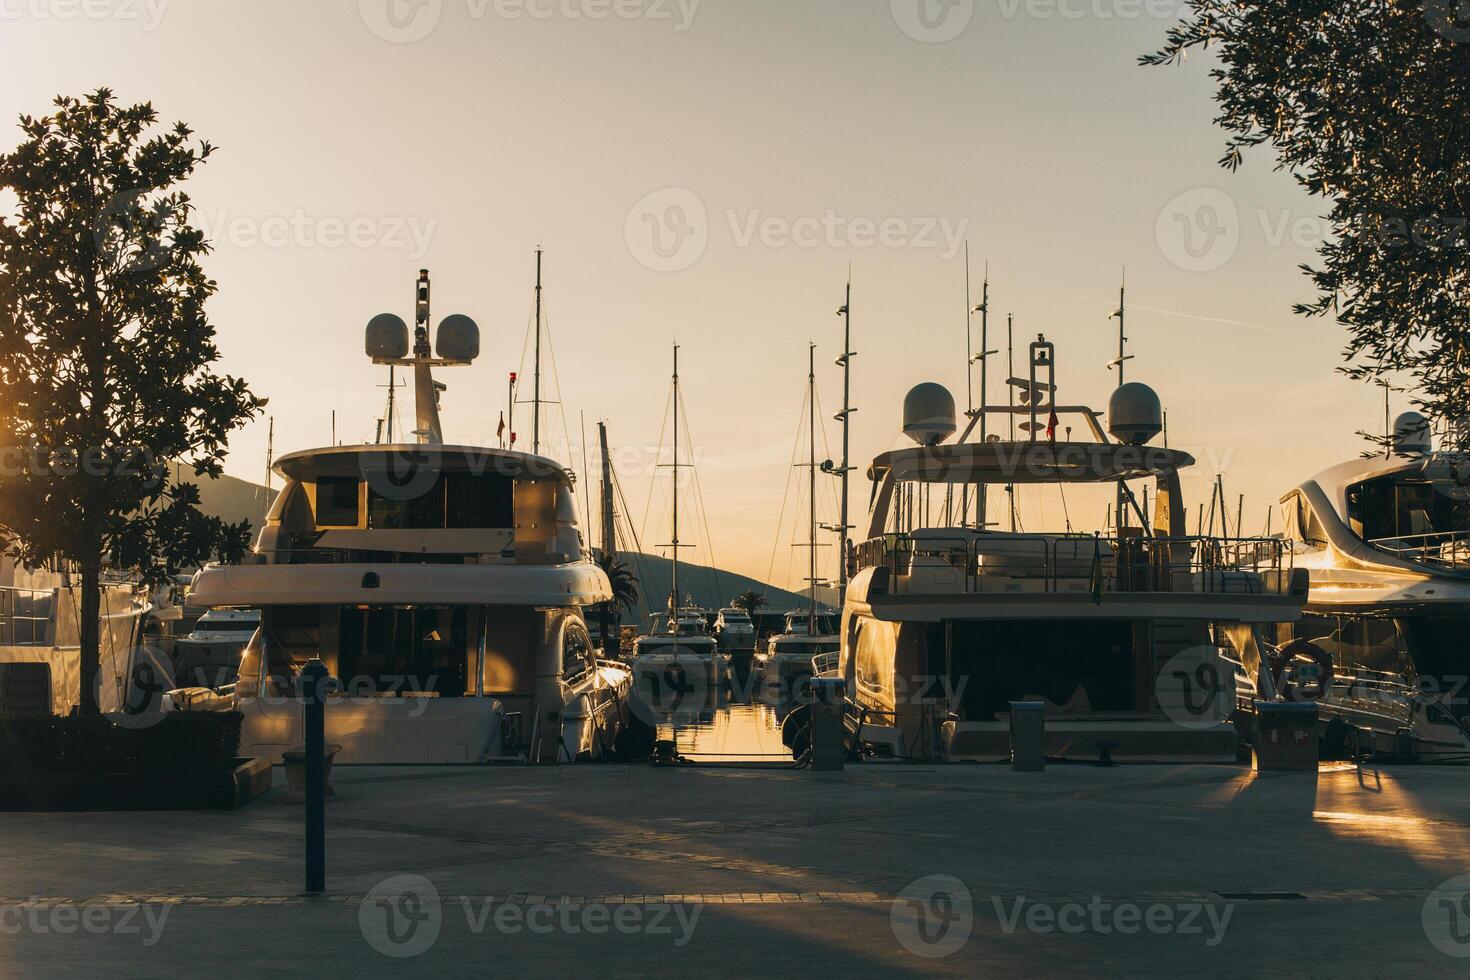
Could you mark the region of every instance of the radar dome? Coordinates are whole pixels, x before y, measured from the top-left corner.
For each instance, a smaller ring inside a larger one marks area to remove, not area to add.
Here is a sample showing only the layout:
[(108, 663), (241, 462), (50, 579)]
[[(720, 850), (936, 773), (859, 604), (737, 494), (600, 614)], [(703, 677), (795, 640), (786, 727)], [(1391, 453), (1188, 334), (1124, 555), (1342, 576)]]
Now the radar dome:
[(480, 352), (480, 335), (478, 326), (470, 317), (460, 314), (453, 314), (441, 321), (436, 336), (436, 352), (441, 359), (470, 362), (477, 358)]
[(407, 356), (409, 348), (409, 338), (408, 327), (401, 317), (394, 314), (386, 313), (375, 316), (366, 327), (365, 351), (370, 358), (392, 359), (401, 359)]
[(1393, 452), (1400, 455), (1425, 454), (1433, 451), (1429, 420), (1419, 412), (1409, 411), (1401, 414), (1395, 419), (1393, 429)]
[(1145, 445), (1161, 432), (1163, 426), (1161, 401), (1156, 392), (1149, 386), (1138, 382), (1131, 382), (1118, 387), (1110, 398), (1108, 415), (1109, 432), (1122, 443), (1138, 446)]
[(903, 409), (903, 432), (923, 447), (937, 445), (955, 433), (957, 428), (955, 403), (952, 395), (941, 384), (926, 382), (913, 387), (905, 397)]

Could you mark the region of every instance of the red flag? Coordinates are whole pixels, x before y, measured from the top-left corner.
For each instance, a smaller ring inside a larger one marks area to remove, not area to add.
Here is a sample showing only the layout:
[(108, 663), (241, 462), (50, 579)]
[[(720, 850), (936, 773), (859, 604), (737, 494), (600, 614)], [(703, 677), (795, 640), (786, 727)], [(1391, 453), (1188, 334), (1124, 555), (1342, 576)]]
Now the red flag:
[(1046, 430), (1048, 440), (1054, 442), (1059, 421), (1058, 417), (1053, 409), (1050, 414)]

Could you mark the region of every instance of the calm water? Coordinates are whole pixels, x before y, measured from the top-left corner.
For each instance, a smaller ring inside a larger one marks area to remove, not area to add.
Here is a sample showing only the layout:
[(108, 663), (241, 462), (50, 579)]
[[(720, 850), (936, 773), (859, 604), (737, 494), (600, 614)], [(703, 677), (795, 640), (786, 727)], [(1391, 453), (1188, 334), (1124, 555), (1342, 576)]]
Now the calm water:
[(792, 762), (790, 751), (782, 744), (780, 726), (789, 710), (789, 704), (774, 691), (766, 691), (756, 682), (736, 683), (733, 690), (702, 690), (697, 685), (678, 693), (639, 686), (634, 710), (648, 713), (645, 717), (655, 724), (658, 739), (674, 739), (679, 754), (695, 762)]

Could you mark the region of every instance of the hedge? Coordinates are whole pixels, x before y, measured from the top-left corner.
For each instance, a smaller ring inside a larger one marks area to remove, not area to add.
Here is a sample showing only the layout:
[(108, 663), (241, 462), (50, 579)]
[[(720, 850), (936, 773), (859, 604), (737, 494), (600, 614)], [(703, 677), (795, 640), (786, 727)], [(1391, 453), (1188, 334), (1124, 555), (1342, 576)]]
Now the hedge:
[(47, 716), (0, 718), (0, 773), (67, 773), (108, 774), (217, 772), (231, 770), (236, 764), (243, 717), (237, 712), (206, 713), (176, 712), (163, 715), (156, 724), (140, 729), (121, 728), (104, 717), (67, 717)]

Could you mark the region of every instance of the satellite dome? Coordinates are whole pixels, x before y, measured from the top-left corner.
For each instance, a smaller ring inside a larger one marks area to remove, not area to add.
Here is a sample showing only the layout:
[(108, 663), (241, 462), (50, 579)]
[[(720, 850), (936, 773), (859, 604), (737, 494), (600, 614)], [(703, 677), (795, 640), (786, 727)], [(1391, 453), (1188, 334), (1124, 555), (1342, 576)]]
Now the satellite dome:
[(1108, 416), (1110, 433), (1122, 443), (1130, 445), (1141, 446), (1146, 444), (1162, 431), (1162, 410), (1160, 398), (1152, 388), (1145, 384), (1137, 382), (1131, 382), (1118, 387), (1110, 397)]
[(372, 318), (366, 328), (365, 347), (366, 354), (373, 359), (401, 359), (407, 356), (409, 348), (409, 338), (408, 327), (401, 317), (390, 313), (383, 313)]
[(476, 359), (480, 352), (480, 335), (478, 326), (470, 317), (460, 314), (455, 314), (447, 317), (441, 321), (436, 336), (436, 352), (441, 359), (469, 362)]
[(938, 445), (957, 431), (955, 402), (952, 395), (941, 384), (926, 382), (913, 387), (905, 397), (903, 409), (903, 432), (921, 446)]
[(1401, 414), (1394, 420), (1392, 452), (1399, 455), (1424, 454), (1432, 452), (1432, 439), (1429, 420), (1419, 412), (1409, 411)]

